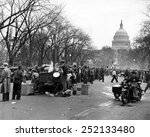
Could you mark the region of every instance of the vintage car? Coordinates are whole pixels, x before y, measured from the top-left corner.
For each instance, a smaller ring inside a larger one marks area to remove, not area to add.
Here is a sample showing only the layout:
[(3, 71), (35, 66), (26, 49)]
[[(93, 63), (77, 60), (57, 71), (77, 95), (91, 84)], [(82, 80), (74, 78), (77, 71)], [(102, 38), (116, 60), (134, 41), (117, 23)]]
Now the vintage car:
[(54, 94), (55, 94), (60, 91), (62, 90), (62, 85), (61, 74), (58, 72), (53, 72), (55, 71), (48, 73), (40, 73), (39, 76), (38, 91), (38, 92), (43, 93), (48, 92)]

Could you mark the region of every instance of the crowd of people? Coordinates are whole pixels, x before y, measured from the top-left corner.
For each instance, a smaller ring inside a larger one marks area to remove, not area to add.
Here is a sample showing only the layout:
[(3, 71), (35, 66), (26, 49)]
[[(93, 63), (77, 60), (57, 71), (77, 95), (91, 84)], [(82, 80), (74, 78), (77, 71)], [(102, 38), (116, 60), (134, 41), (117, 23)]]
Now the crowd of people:
[[(53, 71), (58, 71), (61, 73), (62, 87), (62, 91), (66, 91), (66, 90), (71, 88), (71, 84), (72, 85), (82, 82), (86, 85), (89, 81), (92, 85), (94, 80), (98, 80), (104, 82), (105, 80), (105, 76), (111, 75), (112, 77), (111, 81), (109, 82), (114, 82), (114, 79), (117, 83), (118, 81), (118, 77), (123, 77), (130, 78), (132, 75), (133, 70), (129, 69), (122, 70), (122, 69), (109, 68), (109, 67), (103, 68), (105, 67), (97, 68), (92, 68), (85, 65), (83, 66), (79, 66), (75, 63), (72, 64), (74, 65), (68, 66), (63, 59), (62, 61), (61, 59), (60, 63), (55, 64)], [(2, 85), (1, 86), (1, 93), (3, 93), (3, 101), (7, 101), (9, 100), (10, 86), (11, 81), (11, 77), (13, 77), (13, 88), (12, 97), (13, 101), (15, 99), (20, 100), (21, 98), (21, 83), (26, 81), (24, 80), (30, 73), (31, 80), (31, 81), (33, 84), (33, 88), (34, 90), (38, 90), (38, 80), (40, 73), (48, 72), (49, 71), (44, 68), (46, 67), (40, 67), (36, 66), (31, 69), (31, 70), (29, 74), (28, 70), (24, 70), (21, 65), (19, 65), (17, 70), (12, 74), (8, 64), (7, 62), (3, 63), (4, 68), (1, 75), (2, 79), (1, 80)], [(134, 70), (134, 71), (140, 80), (146, 82), (147, 84), (146, 89), (145, 87), (144, 93), (150, 86), (150, 71), (140, 70)], [(68, 82), (68, 76), (70, 81), (71, 79), (71, 83)]]
[(4, 65), (3, 66), (4, 68), (1, 75), (1, 84), (2, 82), (1, 88), (1, 92), (3, 95), (3, 101), (7, 101), (9, 100), (9, 96), (11, 88), (11, 77), (13, 77), (13, 89), (12, 96), (12, 100), (16, 100), (14, 99), (20, 100), (21, 98), (21, 85), (23, 81), (23, 71), (22, 66), (19, 65), (17, 70), (12, 74), (10, 68), (9, 70), (9, 66), (7, 62), (6, 62), (2, 64)]

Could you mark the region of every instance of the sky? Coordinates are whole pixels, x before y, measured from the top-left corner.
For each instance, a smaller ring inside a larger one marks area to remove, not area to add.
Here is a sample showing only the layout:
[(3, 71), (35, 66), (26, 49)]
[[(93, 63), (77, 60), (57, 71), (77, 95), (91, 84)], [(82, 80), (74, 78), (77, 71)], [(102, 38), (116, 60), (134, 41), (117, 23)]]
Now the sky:
[(71, 23), (72, 24), (80, 28), (90, 36), (93, 42), (93, 44), (97, 49), (101, 49), (104, 46), (112, 46), (112, 43), (113, 37), (116, 31), (120, 28), (120, 23), (122, 19), (123, 22), (123, 27), (127, 32), (130, 38), (131, 44), (134, 40), (135, 38), (139, 33), (139, 29), (140, 31), (142, 21), (145, 19), (145, 15), (143, 14), (146, 10), (146, 4), (147, 6), (149, 2), (150, 4), (150, 0), (55, 0), (56, 5), (57, 4), (62, 4), (64, 8), (63, 10), (63, 14)]

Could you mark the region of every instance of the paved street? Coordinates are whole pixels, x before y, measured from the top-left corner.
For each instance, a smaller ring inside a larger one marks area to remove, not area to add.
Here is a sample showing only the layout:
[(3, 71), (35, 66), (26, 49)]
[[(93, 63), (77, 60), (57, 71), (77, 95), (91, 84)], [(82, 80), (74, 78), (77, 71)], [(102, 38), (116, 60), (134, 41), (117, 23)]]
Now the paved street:
[[(146, 94), (145, 94), (140, 102), (132, 103), (129, 104), (125, 106), (124, 107), (120, 101), (118, 101), (114, 100), (114, 97), (112, 93), (112, 85), (115, 85), (116, 83), (110, 83), (111, 77), (107, 77), (106, 76), (104, 84), (103, 82), (99, 82), (98, 80), (94, 81), (94, 84), (90, 84), (90, 86), (89, 95), (77, 95), (69, 97), (54, 97), (47, 95), (22, 96), (21, 100), (14, 101), (10, 100), (9, 102), (0, 102), (0, 118), (1, 120), (5, 119), (12, 120), (36, 120), (34, 119), (41, 120), (143, 120), (150, 119), (150, 91), (148, 90)], [(145, 83), (141, 86), (145, 87)], [(0, 98), (1, 100), (2, 96), (0, 93)], [(121, 81), (121, 78), (119, 78), (119, 81)]]

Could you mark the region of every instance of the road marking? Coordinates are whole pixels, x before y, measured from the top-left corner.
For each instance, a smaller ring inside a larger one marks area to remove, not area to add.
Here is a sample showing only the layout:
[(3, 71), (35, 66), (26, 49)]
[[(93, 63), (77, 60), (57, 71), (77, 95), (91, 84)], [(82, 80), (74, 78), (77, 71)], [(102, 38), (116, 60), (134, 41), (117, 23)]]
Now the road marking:
[(114, 103), (111, 101), (110, 101), (97, 105), (100, 107), (108, 107), (112, 105)]
[(77, 117), (78, 117), (83, 115), (89, 111), (89, 109), (88, 109), (74, 116)]
[(112, 93), (102, 92), (104, 94), (111, 97), (115, 97), (114, 96)]
[(82, 117), (87, 115), (93, 111), (95, 109), (94, 108), (88, 109), (74, 116), (77, 117), (81, 117), (82, 115)]
[(89, 110), (85, 113), (81, 115), (84, 116), (85, 116), (92, 112), (95, 112), (93, 111), (97, 109), (95, 108), (90, 108), (92, 109), (87, 109)]
[[(82, 117), (88, 115), (90, 113), (95, 111), (96, 110), (98, 109), (96, 108), (92, 108), (88, 109), (80, 113), (75, 115), (75, 117)], [(100, 107), (109, 107), (114, 103), (111, 101), (110, 101), (97, 105)]]

